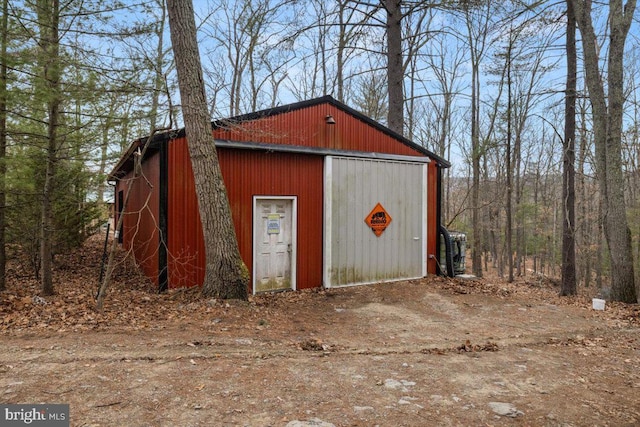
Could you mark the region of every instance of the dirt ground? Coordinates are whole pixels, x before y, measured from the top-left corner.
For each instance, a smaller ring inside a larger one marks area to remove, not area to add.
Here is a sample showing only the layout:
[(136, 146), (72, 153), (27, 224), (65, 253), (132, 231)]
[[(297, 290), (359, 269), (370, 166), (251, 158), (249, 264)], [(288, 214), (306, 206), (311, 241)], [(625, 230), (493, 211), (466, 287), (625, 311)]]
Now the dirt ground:
[(102, 313), (93, 310), (101, 246), (97, 244), (57, 259), (57, 296), (39, 298), (36, 282), (16, 267), (8, 290), (0, 294), (0, 389), (3, 403), (69, 403), (72, 426), (619, 426), (640, 426), (640, 308), (607, 302), (606, 311), (593, 311), (588, 295), (562, 299), (549, 281), (527, 277), (512, 285), (489, 279), (470, 281), (435, 278), (339, 289), (260, 295), (246, 302), (203, 300), (194, 289), (155, 295), (131, 267), (121, 264)]

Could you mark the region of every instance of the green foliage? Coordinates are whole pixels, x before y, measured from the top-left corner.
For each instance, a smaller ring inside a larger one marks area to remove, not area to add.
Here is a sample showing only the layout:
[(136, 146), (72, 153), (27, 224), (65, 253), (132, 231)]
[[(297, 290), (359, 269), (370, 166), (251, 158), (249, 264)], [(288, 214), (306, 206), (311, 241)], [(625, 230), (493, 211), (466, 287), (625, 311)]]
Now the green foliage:
[[(54, 166), (54, 176), (51, 196), (52, 226), (47, 236), (52, 238), (54, 255), (82, 243), (93, 227), (108, 214), (95, 197), (105, 186), (105, 173), (121, 150), (121, 131), (128, 142), (126, 131), (136, 126), (135, 133), (140, 133), (140, 124), (148, 123), (148, 117), (140, 118), (130, 113), (138, 105), (143, 105), (138, 74), (144, 74), (145, 67), (132, 67), (113, 54), (113, 36), (108, 34), (110, 30), (124, 38), (141, 34), (128, 32), (125, 24), (117, 22), (130, 9), (138, 6), (99, 0), (66, 2), (56, 17), (56, 8), (46, 2), (10, 2), (7, 33), (7, 55), (0, 59), (8, 66), (6, 98), (7, 102), (7, 153), (4, 161), (7, 167), (6, 186), (6, 241), (9, 248), (9, 258), (18, 258), (37, 275), (39, 267), (44, 187), (48, 153)], [(52, 100), (60, 101), (54, 144), (49, 144)], [(56, 32), (51, 25), (57, 25), (59, 39), (53, 36)]]
[(87, 191), (90, 175), (84, 168), (82, 163), (76, 161), (60, 163), (56, 177), (57, 182), (54, 201), (55, 235), (54, 240), (58, 249), (66, 249), (78, 246), (83, 242), (89, 232), (90, 225), (96, 222), (99, 216), (99, 210), (96, 202), (87, 201)]
[[(6, 159), (8, 164), (7, 185), (7, 243), (18, 250), (28, 262), (35, 275), (37, 275), (39, 260), (42, 185), (44, 180), (44, 153), (33, 146), (12, 147), (11, 156)], [(96, 202), (86, 201), (91, 175), (79, 160), (63, 160), (58, 162), (55, 178), (56, 183), (53, 200), (54, 222), (54, 251), (59, 253), (80, 245), (89, 233), (91, 225), (95, 224), (99, 216), (99, 210)]]

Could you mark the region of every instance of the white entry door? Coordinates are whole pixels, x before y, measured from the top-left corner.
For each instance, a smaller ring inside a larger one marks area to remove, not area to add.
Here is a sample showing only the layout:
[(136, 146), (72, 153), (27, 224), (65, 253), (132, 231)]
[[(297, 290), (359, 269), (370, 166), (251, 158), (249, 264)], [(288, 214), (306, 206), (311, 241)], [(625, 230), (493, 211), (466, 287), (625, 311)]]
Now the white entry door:
[(253, 274), (253, 287), (254, 293), (295, 289), (296, 215), (296, 197), (256, 197), (254, 199), (254, 251)]

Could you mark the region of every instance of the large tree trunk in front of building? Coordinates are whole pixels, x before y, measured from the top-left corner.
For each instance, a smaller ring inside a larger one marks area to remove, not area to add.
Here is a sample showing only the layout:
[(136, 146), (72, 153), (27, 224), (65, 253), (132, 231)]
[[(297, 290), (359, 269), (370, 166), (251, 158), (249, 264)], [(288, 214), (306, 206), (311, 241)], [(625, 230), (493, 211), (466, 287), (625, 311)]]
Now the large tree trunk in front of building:
[(606, 81), (608, 86), (606, 92), (599, 68), (600, 60), (596, 37), (591, 18), (591, 1), (572, 0), (575, 9), (578, 26), (582, 35), (582, 42), (584, 57), (585, 77), (592, 108), (597, 173), (603, 209), (603, 226), (611, 263), (611, 299), (617, 301), (637, 303), (637, 294), (635, 283), (631, 235), (626, 216), (626, 206), (624, 196), (624, 178), (622, 170), (622, 123), (624, 99), (623, 89), (624, 85), (623, 64), (624, 46), (633, 17), (636, 4), (636, 0), (629, 0), (623, 8), (622, 0), (613, 0), (609, 2), (609, 43)]
[(388, 127), (399, 134), (403, 136), (404, 118), (404, 91), (403, 87), (404, 75), (402, 48), (402, 21), (401, 0), (385, 0), (383, 3), (387, 13), (387, 54), (388, 100), (389, 104), (388, 115)]
[(566, 42), (567, 64), (567, 74), (565, 100), (565, 123), (563, 147), (563, 186), (562, 190), (563, 200), (563, 233), (562, 256), (562, 278), (560, 294), (564, 296), (577, 294), (576, 278), (575, 225), (575, 170), (576, 98), (577, 71), (576, 30), (575, 14), (571, 0), (567, 0), (567, 25)]
[(225, 299), (232, 298), (246, 299), (249, 279), (248, 271), (240, 256), (226, 190), (223, 180), (214, 143), (205, 92), (197, 40), (193, 5), (191, 0), (169, 0), (167, 4), (171, 37), (174, 53), (186, 133), (194, 177), (205, 244), (206, 258), (205, 277), (202, 291), (204, 295)]

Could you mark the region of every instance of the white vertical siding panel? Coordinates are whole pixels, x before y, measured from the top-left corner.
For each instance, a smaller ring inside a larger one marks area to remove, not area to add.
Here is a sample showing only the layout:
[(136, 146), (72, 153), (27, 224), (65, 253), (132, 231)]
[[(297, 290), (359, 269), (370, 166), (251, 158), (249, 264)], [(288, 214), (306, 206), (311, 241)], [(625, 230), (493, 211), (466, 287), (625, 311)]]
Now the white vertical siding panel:
[[(419, 277), (424, 275), (424, 240), (426, 233), (426, 205), (425, 168), (423, 164), (396, 161), (332, 157), (331, 162), (331, 183), (325, 190), (325, 207), (331, 211), (326, 217), (325, 227), (328, 251), (324, 286), (340, 286)], [(365, 218), (379, 201), (392, 218), (391, 224), (378, 238), (365, 223)]]

